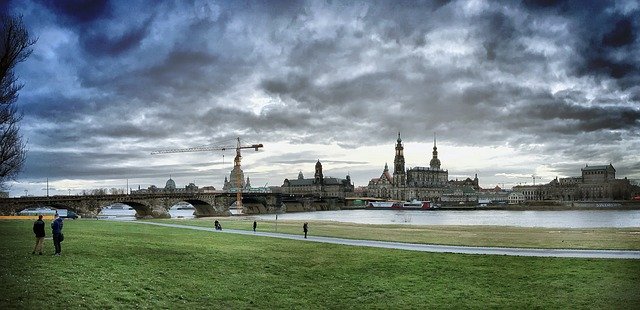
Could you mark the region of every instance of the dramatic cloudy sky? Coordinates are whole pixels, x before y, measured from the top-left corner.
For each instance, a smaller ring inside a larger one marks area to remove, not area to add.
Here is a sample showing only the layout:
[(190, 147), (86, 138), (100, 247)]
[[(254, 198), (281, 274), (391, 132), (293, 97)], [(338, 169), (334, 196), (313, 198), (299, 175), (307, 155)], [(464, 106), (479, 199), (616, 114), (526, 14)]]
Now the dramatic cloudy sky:
[(11, 195), (43, 194), (47, 178), (53, 194), (66, 194), (94, 188), (133, 187), (163, 186), (170, 174), (180, 187), (190, 182), (219, 188), (232, 168), (233, 152), (211, 152), (170, 155), (149, 155), (156, 149), (226, 144), (237, 135), (247, 143), (264, 143), (261, 152), (243, 152), (243, 167), (253, 186), (281, 185), (284, 178), (295, 178), (299, 171), (312, 178), (315, 161), (322, 161), (326, 175), (343, 178), (349, 173), (357, 187), (380, 175), (386, 162), (392, 166), (396, 136), (401, 131), (408, 167), (429, 165), (435, 132), (442, 166), (454, 180), (478, 173), (482, 186), (531, 184), (533, 173), (544, 183), (557, 176), (577, 176), (584, 165), (614, 164), (618, 177), (640, 178), (640, 4), (636, 1), (361, 1), (18, 1), (4, 3), (1, 10), (23, 16), (24, 22), (38, 41), (30, 58), (19, 66), (16, 74), (24, 85), (18, 103), (25, 116), (20, 127), (29, 147), (26, 165), (11, 189)]

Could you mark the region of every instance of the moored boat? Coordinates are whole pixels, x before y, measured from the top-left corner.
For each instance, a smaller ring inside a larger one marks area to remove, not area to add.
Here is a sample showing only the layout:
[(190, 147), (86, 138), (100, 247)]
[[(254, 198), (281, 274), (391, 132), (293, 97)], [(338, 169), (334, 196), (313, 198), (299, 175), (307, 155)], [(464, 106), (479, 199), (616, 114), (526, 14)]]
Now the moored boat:
[(372, 202), (369, 202), (368, 207), (371, 208), (391, 208), (394, 204), (394, 202), (386, 201), (376, 201)]
[(369, 208), (381, 208), (400, 209), (423, 210), (429, 210), (437, 208), (437, 205), (432, 205), (430, 201), (425, 201), (413, 200), (411, 201), (404, 201), (406, 202), (398, 201), (381, 201), (369, 202), (367, 206)]
[(404, 202), (401, 207), (404, 209), (431, 209), (431, 206), (430, 201), (421, 201), (417, 200), (413, 200), (408, 202)]

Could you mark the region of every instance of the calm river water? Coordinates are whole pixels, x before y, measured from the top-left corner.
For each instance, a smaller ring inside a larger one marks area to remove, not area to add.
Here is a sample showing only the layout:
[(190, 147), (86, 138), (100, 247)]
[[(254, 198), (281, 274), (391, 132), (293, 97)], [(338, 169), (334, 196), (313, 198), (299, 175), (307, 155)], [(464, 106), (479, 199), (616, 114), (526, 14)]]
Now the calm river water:
[[(278, 220), (296, 220), (300, 221), (313, 220), (320, 220), (367, 224), (394, 224), (417, 225), (479, 225), (556, 228), (596, 228), (607, 227), (611, 228), (640, 227), (640, 210), (582, 210), (560, 211), (513, 211), (491, 210), (456, 211), (445, 210), (431, 211), (391, 210), (345, 210), (341, 211), (322, 211), (279, 214)], [(275, 214), (255, 216), (265, 220), (275, 220)]]
[[(455, 211), (449, 210), (428, 211), (394, 210), (344, 210), (342, 211), (326, 211), (287, 213), (278, 215), (278, 220), (293, 220), (300, 221), (317, 220), (369, 224), (435, 225), (478, 225), (555, 228), (600, 228), (604, 227), (617, 228), (640, 227), (640, 210), (581, 210), (559, 211), (518, 211), (484, 210)], [(135, 210), (104, 210), (99, 214), (99, 218), (122, 220), (135, 220)], [(193, 210), (174, 210), (168, 210), (172, 218), (194, 218)], [(274, 220), (276, 214), (253, 215), (256, 219)]]

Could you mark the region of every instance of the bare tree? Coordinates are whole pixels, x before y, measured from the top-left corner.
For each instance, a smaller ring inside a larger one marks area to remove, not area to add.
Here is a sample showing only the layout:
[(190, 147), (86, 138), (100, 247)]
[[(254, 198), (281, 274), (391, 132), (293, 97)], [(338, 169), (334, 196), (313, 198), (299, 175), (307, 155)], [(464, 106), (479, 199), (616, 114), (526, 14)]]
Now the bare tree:
[(30, 39), (28, 31), (23, 24), (21, 16), (17, 17), (0, 14), (0, 188), (4, 187), (5, 182), (14, 178), (21, 171), (26, 155), (26, 146), (19, 132), (19, 122), (22, 118), (22, 114), (18, 112), (15, 104), (18, 98), (18, 92), (24, 85), (18, 83), (14, 71), (17, 64), (26, 60), (32, 52), (31, 46), (36, 43), (37, 39)]

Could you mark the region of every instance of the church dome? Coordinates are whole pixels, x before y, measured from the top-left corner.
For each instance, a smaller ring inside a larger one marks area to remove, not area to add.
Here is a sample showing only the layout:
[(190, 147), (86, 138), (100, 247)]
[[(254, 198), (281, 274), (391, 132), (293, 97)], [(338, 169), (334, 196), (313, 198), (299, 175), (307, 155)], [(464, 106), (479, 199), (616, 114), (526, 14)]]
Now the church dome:
[(171, 179), (167, 180), (165, 187), (165, 189), (176, 189), (176, 186), (175, 181), (170, 178)]

